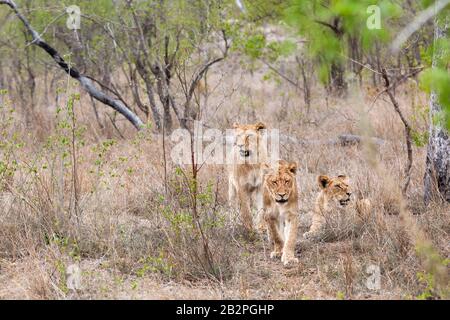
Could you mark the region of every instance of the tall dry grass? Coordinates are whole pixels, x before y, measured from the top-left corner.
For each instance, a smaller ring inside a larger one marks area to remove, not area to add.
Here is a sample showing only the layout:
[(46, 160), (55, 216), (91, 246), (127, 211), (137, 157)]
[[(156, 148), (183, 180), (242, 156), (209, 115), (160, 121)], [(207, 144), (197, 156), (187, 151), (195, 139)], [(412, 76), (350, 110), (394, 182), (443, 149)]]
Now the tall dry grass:
[[(299, 145), (285, 144), (281, 149), (283, 158), (299, 162), (300, 215), (312, 211), (318, 188), (315, 177), (320, 174), (346, 174), (351, 177), (353, 189), (373, 202), (373, 211), (357, 228), (349, 221), (336, 221), (335, 228), (345, 232), (344, 236), (323, 242), (307, 242), (299, 237), (297, 249), (300, 265), (288, 270), (269, 258), (269, 245), (264, 236), (251, 241), (242, 236), (237, 214), (226, 202), (227, 176), (223, 166), (204, 166), (199, 172), (196, 200), (197, 220), (193, 217), (192, 195), (193, 185), (188, 167), (179, 168), (168, 158), (165, 177), (161, 137), (147, 130), (138, 134), (119, 121), (117, 125), (125, 139), (120, 138), (112, 124), (98, 130), (86, 96), (70, 93), (78, 90), (58, 91), (57, 106), (38, 106), (34, 113), (35, 125), (27, 128), (23, 124), (23, 113), (15, 108), (14, 97), (2, 93), (0, 122), (3, 138), (0, 153), (3, 169), (0, 176), (0, 298), (60, 299), (75, 298), (437, 298), (448, 298), (448, 273), (450, 210), (449, 204), (435, 202), (426, 208), (422, 202), (425, 147), (415, 146), (411, 182), (406, 199), (398, 192), (406, 157), (402, 126), (388, 101), (379, 100), (372, 106), (370, 97), (356, 86), (344, 100), (326, 96), (316, 85), (310, 112), (306, 112), (298, 93), (284, 85), (262, 82), (259, 74), (251, 74), (232, 64), (221, 67), (209, 81), (212, 91), (203, 115), (208, 126), (226, 130), (234, 120), (242, 122), (263, 121), (285, 134), (302, 139), (327, 140), (343, 133), (377, 136), (386, 142), (379, 148), (364, 142), (361, 146)], [(409, 83), (398, 90), (397, 97), (418, 134), (426, 130), (426, 97)], [(82, 288), (74, 291), (67, 287), (68, 266), (80, 265), (82, 272)], [(379, 266), (381, 274), (381, 288), (375, 291), (366, 287), (369, 265)], [(308, 229), (302, 226), (299, 235)]]

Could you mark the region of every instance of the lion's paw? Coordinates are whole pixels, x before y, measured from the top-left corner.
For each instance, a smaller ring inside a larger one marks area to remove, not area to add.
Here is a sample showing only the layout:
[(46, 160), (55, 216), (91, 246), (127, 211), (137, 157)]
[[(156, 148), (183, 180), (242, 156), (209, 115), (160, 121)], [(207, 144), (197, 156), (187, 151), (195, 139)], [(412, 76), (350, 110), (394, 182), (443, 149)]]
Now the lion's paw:
[(261, 222), (259, 223), (258, 223), (256, 228), (258, 233), (260, 234), (264, 234), (266, 231), (267, 230), (266, 227), (265, 223)]
[(313, 240), (317, 235), (316, 233), (309, 231), (307, 233), (306, 231), (303, 235), (303, 238), (307, 240)]
[(279, 251), (272, 251), (270, 254), (270, 258), (272, 259), (276, 259), (281, 257), (282, 253)]
[(281, 259), (282, 262), (285, 267), (291, 266), (299, 263), (299, 260), (293, 256), (287, 256), (283, 255)]

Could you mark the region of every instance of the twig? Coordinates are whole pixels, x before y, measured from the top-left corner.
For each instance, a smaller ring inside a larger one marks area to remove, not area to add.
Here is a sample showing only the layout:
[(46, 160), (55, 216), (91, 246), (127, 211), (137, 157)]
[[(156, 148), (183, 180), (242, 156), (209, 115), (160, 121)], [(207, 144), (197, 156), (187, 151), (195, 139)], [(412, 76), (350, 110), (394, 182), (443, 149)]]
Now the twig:
[(121, 138), (121, 139), (125, 139), (125, 138), (121, 132), (118, 128), (115, 122), (115, 118), (114, 120), (107, 112), (106, 114), (110, 120), (112, 125), (113, 125), (114, 128), (118, 133)]
[[(400, 84), (404, 82), (406, 80), (416, 75), (421, 72), (424, 68), (425, 67), (422, 66), (414, 68), (414, 71), (404, 76), (388, 87), (386, 89), (386, 87), (376, 95), (374, 99), (372, 100), (371, 105), (369, 109), (369, 113), (373, 107), (375, 103), (381, 95), (389, 90), (394, 89)], [(384, 69), (385, 71), (387, 70), (385, 69)]]
[(354, 63), (370, 71), (379, 75), (381, 75), (381, 73), (380, 72), (375, 70), (371, 68), (370, 68), (368, 64), (364, 64), (351, 58), (344, 55), (341, 55), (344, 57)]
[(265, 60), (260, 58), (259, 60), (264, 64), (271, 70), (281, 77), (282, 78), (300, 90), (303, 90), (303, 88), (299, 85), (298, 81), (295, 81), (291, 79), (274, 67), (266, 61)]
[(165, 193), (166, 197), (168, 193), (167, 174), (167, 164), (166, 153), (165, 134), (166, 134), (165, 129), (165, 117), (163, 117), (162, 134), (162, 138), (163, 156), (164, 174), (164, 185)]
[(408, 121), (404, 116), (401, 110), (397, 101), (391, 91), (392, 88), (385, 68), (382, 68), (381, 72), (385, 83), (385, 91), (388, 95), (393, 105), (395, 110), (399, 116), (405, 128), (405, 137), (407, 149), (407, 153), (408, 159), (405, 169), (405, 178), (404, 183), (402, 187), (402, 192), (405, 197), (406, 195), (407, 189), (409, 185), (410, 181), (410, 174), (412, 166), (413, 160), (413, 155), (411, 137), (411, 128)]

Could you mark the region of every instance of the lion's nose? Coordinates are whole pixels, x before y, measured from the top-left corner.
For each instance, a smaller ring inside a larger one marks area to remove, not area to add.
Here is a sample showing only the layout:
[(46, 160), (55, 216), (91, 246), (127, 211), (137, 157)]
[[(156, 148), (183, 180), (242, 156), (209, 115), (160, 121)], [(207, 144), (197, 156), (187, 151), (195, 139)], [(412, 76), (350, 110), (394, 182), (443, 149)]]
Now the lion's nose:
[(286, 193), (279, 193), (279, 195), (282, 199), (283, 198), (286, 196)]
[(352, 193), (350, 192), (345, 193), (349, 196), (351, 196)]

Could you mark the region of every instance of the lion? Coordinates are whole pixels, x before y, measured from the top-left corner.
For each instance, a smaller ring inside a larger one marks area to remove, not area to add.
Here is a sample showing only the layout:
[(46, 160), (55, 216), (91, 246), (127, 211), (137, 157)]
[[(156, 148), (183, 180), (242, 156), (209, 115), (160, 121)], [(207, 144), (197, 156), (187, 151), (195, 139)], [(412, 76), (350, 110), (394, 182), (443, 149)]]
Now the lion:
[(269, 237), (273, 245), (273, 250), (270, 255), (272, 259), (281, 257), (282, 263), (286, 266), (292, 263), (298, 263), (298, 259), (295, 256), (294, 252), (297, 238), (298, 222), (298, 192), (296, 180), (297, 164), (294, 162), (288, 162), (280, 159), (273, 168), (267, 167), (264, 177), (263, 204), (264, 218)]
[[(322, 235), (326, 225), (329, 220), (340, 213), (343, 213), (348, 216), (351, 212), (355, 213), (359, 221), (363, 221), (369, 213), (371, 209), (371, 204), (369, 199), (357, 199), (353, 202), (352, 190), (349, 179), (346, 175), (339, 175), (336, 177), (330, 177), (326, 175), (321, 175), (317, 177), (320, 190), (316, 200), (310, 228), (308, 232), (304, 233), (303, 237), (306, 239), (314, 239), (318, 238)], [(350, 224), (354, 226), (357, 220), (351, 220)]]
[(240, 211), (240, 219), (245, 229), (250, 232), (253, 232), (252, 203), (257, 210), (258, 224), (261, 218), (262, 206), (262, 191), (263, 177), (262, 164), (266, 162), (267, 154), (266, 146), (262, 141), (262, 131), (266, 128), (265, 124), (258, 122), (259, 123), (242, 125), (236, 123), (233, 125), (235, 132), (235, 137), (232, 151), (233, 153), (233, 163), (229, 172), (229, 202), (231, 206), (237, 205)]

